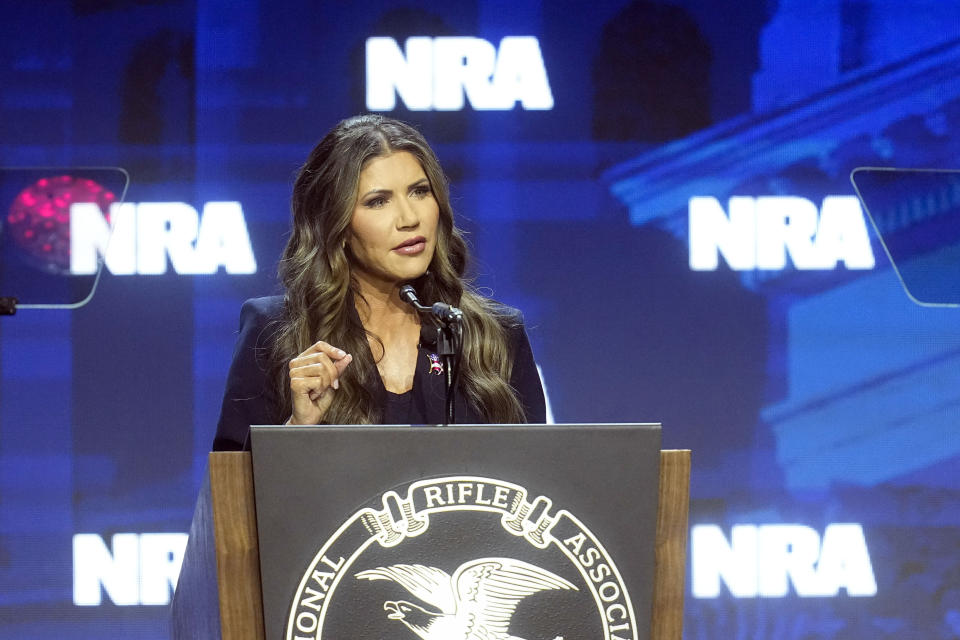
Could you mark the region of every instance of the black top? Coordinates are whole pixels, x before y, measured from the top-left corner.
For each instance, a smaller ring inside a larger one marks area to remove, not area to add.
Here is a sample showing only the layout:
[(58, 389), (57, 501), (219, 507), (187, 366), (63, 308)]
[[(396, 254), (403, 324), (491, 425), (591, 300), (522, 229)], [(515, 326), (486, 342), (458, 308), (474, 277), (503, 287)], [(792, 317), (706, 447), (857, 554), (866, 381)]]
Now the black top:
[(383, 424), (424, 424), (424, 416), (419, 415), (414, 409), (413, 398), (413, 391), (411, 390), (401, 394), (396, 394), (388, 391), (386, 395), (386, 404), (384, 409), (383, 420)]
[[(246, 300), (241, 311), (239, 334), (229, 371), (213, 450), (238, 450), (243, 447), (250, 425), (266, 425), (282, 423), (289, 416), (280, 416), (274, 381), (268, 379), (268, 364), (271, 345), (270, 338), (283, 312), (283, 297), (276, 296)], [(379, 376), (375, 376), (371, 392), (384, 410), (384, 424), (442, 424), (446, 412), (444, 378), (433, 364), (435, 334), (426, 327), (422, 330), (412, 390), (404, 394), (392, 394), (385, 389)], [(510, 384), (517, 394), (529, 423), (544, 423), (546, 418), (544, 394), (520, 313), (506, 307), (505, 326), (514, 361)], [(488, 422), (467, 401), (458, 388), (454, 398), (456, 421), (461, 424), (480, 424)]]

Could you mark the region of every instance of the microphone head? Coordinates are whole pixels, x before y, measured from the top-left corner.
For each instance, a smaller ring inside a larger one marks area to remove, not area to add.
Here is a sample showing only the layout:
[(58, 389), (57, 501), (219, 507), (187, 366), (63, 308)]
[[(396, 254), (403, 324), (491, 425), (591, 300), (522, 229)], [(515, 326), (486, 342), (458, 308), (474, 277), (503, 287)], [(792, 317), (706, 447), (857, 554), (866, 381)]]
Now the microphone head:
[(419, 307), (419, 301), (415, 290), (411, 284), (405, 284), (399, 288), (399, 297), (405, 302)]
[(458, 322), (462, 320), (463, 315), (461, 310), (456, 307), (440, 302), (432, 304), (432, 313), (439, 319), (444, 322)]

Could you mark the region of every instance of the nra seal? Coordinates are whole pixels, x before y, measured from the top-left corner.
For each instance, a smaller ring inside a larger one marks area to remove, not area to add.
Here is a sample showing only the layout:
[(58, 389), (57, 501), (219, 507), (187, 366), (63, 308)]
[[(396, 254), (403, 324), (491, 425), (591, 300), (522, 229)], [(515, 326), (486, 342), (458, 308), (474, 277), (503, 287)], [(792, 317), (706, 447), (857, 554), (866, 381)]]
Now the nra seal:
[(497, 479), (468, 476), (452, 476), (417, 481), (378, 495), (344, 522), (323, 545), (307, 567), (293, 597), (286, 628), (286, 640), (329, 640), (346, 638), (418, 640), (638, 640), (637, 627), (629, 594), (616, 566), (600, 542), (582, 522), (563, 508), (552, 514), (553, 500), (542, 495), (531, 499), (524, 487)]

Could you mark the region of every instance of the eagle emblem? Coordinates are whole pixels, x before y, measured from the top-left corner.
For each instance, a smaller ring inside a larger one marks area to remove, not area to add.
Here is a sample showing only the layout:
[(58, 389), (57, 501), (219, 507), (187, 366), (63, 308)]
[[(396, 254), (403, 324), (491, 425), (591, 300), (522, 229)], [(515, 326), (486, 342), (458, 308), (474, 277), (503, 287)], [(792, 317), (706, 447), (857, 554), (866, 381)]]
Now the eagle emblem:
[(386, 601), (383, 606), (389, 619), (400, 621), (422, 640), (524, 640), (508, 633), (511, 618), (519, 602), (526, 597), (543, 590), (577, 590), (576, 586), (563, 578), (526, 562), (508, 558), (481, 558), (463, 563), (451, 576), (441, 569), (420, 565), (400, 564), (362, 571), (354, 575), (359, 579), (372, 580), (391, 580), (403, 586), (411, 595), (427, 604), (430, 608), (406, 601)]

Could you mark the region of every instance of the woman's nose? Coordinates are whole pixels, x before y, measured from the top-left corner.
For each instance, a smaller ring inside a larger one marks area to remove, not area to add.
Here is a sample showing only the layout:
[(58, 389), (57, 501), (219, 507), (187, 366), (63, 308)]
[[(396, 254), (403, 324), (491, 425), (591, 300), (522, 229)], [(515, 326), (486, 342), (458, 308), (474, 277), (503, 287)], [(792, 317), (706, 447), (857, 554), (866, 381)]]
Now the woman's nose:
[(398, 228), (410, 228), (418, 226), (420, 216), (414, 205), (406, 199), (401, 199), (398, 206), (398, 217), (397, 222)]

